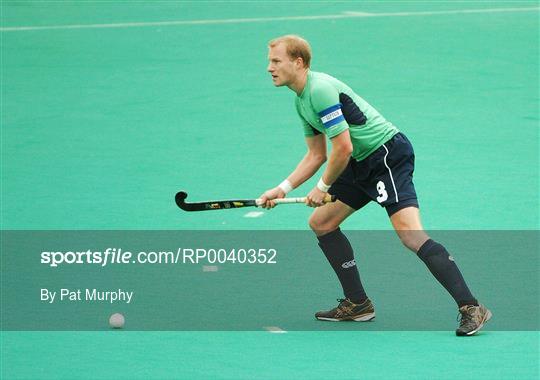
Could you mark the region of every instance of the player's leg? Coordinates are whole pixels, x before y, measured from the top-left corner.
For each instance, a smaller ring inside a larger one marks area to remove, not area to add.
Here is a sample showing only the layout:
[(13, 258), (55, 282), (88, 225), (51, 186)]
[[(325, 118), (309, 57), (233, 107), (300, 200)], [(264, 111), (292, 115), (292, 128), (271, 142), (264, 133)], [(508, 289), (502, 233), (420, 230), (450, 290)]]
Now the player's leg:
[(353, 172), (351, 167), (355, 162), (351, 162), (349, 166), (332, 187), (329, 192), (337, 197), (337, 201), (315, 209), (309, 220), (309, 225), (318, 237), (319, 245), (337, 276), (342, 286), (345, 297), (335, 309), (316, 313), (316, 318), (320, 320), (335, 321), (347, 320), (364, 321), (373, 319), (375, 315), (372, 303), (368, 298), (361, 282), (352, 247), (350, 243), (339, 227), (343, 221), (357, 210), (369, 202), (369, 198), (353, 185), (352, 176)]
[(309, 220), (309, 226), (318, 237), (323, 236), (339, 228), (342, 222), (356, 211), (356, 210), (338, 199), (334, 202), (325, 204), (324, 206), (318, 207), (314, 210)]
[(339, 305), (331, 310), (318, 312), (314, 315), (318, 320), (329, 321), (342, 321), (346, 320), (363, 321), (370, 321), (375, 317), (374, 306), (367, 296), (361, 282), (352, 247), (350, 243), (339, 227), (342, 222), (357, 210), (338, 200), (336, 202), (315, 209), (309, 221), (310, 226), (317, 236), (320, 247), (337, 276), (341, 284), (345, 298), (339, 300)]
[(366, 300), (367, 296), (361, 282), (352, 247), (349, 241), (339, 227), (342, 222), (356, 210), (338, 199), (336, 202), (327, 204), (321, 207), (315, 209), (309, 220), (309, 224), (311, 228), (317, 236), (319, 246), (325, 255), (328, 261), (334, 270), (342, 286), (345, 298), (350, 299), (353, 303), (360, 304)]
[(463, 277), (456, 264), (454, 259), (448, 252), (443, 245), (434, 241), (425, 233), (421, 224), (419, 210), (415, 207), (407, 207), (396, 212), (389, 216), (395, 230), (403, 244), (417, 255), (422, 260), (433, 275), (450, 294), (454, 299), (459, 307), (467, 305), (478, 305), (477, 301), (471, 293), (463, 278)]
[(377, 151), (370, 160), (371, 170), (374, 174), (365, 185), (372, 193), (376, 190), (377, 194), (371, 194), (385, 208), (400, 239), (405, 246), (417, 254), (435, 277), (453, 297), (460, 307), (466, 305), (477, 305), (477, 301), (472, 295), (453, 259), (442, 245), (434, 241), (425, 233), (421, 222), (416, 193), (413, 182), (414, 162), (415, 158), (411, 142), (400, 132), (382, 146), (382, 150)]
[(491, 312), (477, 301), (470, 291), (454, 259), (448, 252), (444, 246), (433, 240), (425, 233), (421, 224), (419, 210), (415, 207), (407, 207), (393, 213), (390, 217), (393, 226), (403, 244), (418, 255), (433, 275), (455, 300), (458, 306), (461, 317), (460, 325), (456, 331), (457, 335), (463, 336), (472, 335), (478, 331), (491, 316)]
[[(454, 299), (459, 307), (467, 305), (478, 305), (477, 301), (471, 293), (463, 278), (461, 273), (455, 263), (454, 259), (442, 245), (429, 238), (425, 232), (421, 223), (419, 209), (415, 207), (406, 207), (393, 212), (389, 211), (390, 218), (391, 222), (403, 245), (418, 255), (418, 256), (425, 264), (433, 275), (450, 294)], [(391, 207), (396, 210), (396, 204)], [(388, 212), (390, 207), (386, 207)]]
[(431, 239), (425, 232), (421, 223), (413, 177), (415, 156), (412, 145), (405, 135), (399, 133), (369, 157), (370, 172), (374, 173), (362, 184), (373, 199), (385, 208), (400, 239), (406, 247), (415, 252), (428, 268), (433, 275), (450, 294), (456, 302), (462, 314), (462, 322), (456, 333), (460, 335), (470, 335), (475, 333), (491, 315), (490, 311), (479, 305), (467, 286), (453, 258), (441, 244)]
[(412, 206), (407, 206), (389, 216), (394, 229), (395, 230), (404, 246), (416, 253), (420, 248), (429, 238), (429, 237), (424, 230), (420, 218), (419, 208)]

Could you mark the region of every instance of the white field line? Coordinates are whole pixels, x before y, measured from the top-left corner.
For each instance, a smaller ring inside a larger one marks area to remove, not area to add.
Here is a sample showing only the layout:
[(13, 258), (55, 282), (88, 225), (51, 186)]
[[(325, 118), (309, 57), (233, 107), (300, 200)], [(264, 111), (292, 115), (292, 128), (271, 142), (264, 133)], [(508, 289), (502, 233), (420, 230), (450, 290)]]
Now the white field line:
[(392, 17), (415, 16), (445, 15), (448, 14), (463, 14), (486, 13), (511, 12), (518, 12), (539, 11), (540, 7), (521, 7), (517, 8), (497, 8), (475, 9), (454, 10), (436, 11), (401, 12), (372, 13), (357, 12), (351, 11), (342, 12), (345, 14), (352, 15), (357, 15), (360, 17)]
[(26, 26), (0, 27), (0, 32), (33, 31), (37, 30), (74, 29), (126, 28), (139, 27), (194, 25), (229, 24), (252, 23), (283, 21), (338, 19), (356, 18), (367, 17), (392, 17), (415, 16), (424, 16), (454, 14), (489, 13), (510, 12), (522, 12), (539, 11), (540, 7), (522, 7), (518, 8), (493, 8), (438, 11), (402, 12), (378, 13), (355, 12), (350, 11), (339, 14), (320, 15), (310, 16), (290, 16), (258, 18), (245, 18), (189, 20), (163, 21), (151, 22), (139, 22), (96, 24), (51, 25), (47, 26)]
[(218, 270), (218, 266), (203, 266), (203, 272), (217, 272)]
[(281, 327), (273, 326), (266, 326), (268, 327), (264, 327), (264, 329), (271, 333), (287, 333), (287, 331), (280, 328)]
[(245, 214), (244, 217), (249, 218), (255, 218), (260, 217), (265, 214), (263, 213), (265, 212), (257, 211), (252, 211)]

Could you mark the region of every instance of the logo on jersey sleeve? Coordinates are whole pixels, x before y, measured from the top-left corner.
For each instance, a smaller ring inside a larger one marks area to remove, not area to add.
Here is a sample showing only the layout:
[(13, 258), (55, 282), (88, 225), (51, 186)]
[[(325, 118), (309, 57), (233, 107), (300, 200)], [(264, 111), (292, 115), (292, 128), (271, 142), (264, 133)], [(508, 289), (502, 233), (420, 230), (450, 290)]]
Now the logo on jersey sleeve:
[(341, 108), (341, 103), (339, 103), (326, 109), (318, 113), (322, 123), (325, 128), (329, 128), (341, 122), (341, 121), (345, 121)]

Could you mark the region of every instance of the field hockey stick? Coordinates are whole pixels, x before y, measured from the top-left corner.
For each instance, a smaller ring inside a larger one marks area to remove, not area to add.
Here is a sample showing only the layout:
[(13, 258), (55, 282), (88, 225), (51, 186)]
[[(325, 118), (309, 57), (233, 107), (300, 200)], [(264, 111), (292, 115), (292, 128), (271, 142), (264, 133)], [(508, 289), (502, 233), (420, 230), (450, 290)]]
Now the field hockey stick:
[[(178, 207), (185, 211), (204, 211), (226, 209), (249, 207), (257, 207), (263, 204), (261, 199), (240, 200), (241, 199), (229, 200), (216, 200), (190, 203), (184, 202), (188, 196), (186, 192), (180, 191), (175, 195), (175, 201)], [(305, 203), (307, 197), (297, 197), (293, 198), (288, 198), (274, 199), (273, 201), (277, 204), (290, 204)], [(336, 199), (334, 195), (329, 194), (324, 198), (324, 203), (334, 202)]]

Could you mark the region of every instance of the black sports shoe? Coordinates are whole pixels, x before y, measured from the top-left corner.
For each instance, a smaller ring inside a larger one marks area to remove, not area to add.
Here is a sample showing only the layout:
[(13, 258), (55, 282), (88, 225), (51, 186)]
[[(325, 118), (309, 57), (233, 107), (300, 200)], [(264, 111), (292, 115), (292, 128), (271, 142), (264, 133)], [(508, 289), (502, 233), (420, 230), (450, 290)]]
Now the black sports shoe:
[(370, 299), (368, 299), (361, 304), (352, 303), (349, 299), (338, 299), (339, 305), (334, 309), (327, 311), (320, 311), (315, 314), (316, 319), (324, 321), (372, 321), (375, 317), (374, 307)]
[(491, 311), (482, 305), (477, 306), (471, 305), (466, 305), (459, 308), (460, 318), (460, 324), (456, 332), (456, 336), (468, 336), (473, 335), (482, 328), (485, 323), (492, 317)]

